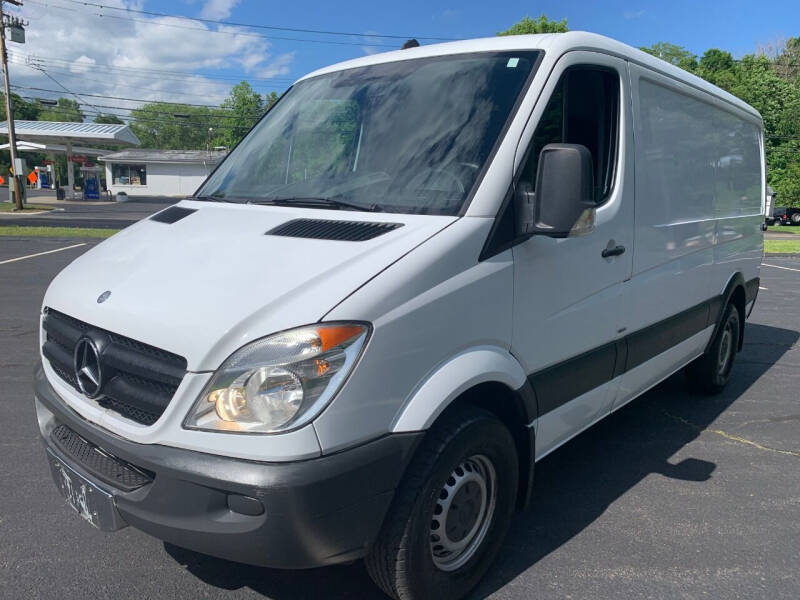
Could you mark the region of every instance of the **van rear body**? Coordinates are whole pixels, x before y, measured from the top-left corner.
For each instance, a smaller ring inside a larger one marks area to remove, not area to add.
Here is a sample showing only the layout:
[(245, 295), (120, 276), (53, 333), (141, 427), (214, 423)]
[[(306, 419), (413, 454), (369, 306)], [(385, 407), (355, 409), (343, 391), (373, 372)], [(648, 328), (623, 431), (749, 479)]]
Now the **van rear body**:
[(705, 81), (623, 44), (593, 34), (574, 32), (453, 42), (370, 56), (322, 69), (299, 80), (218, 167), (194, 196), (128, 228), (78, 258), (52, 281), (42, 306), (42, 362), (34, 377), (37, 416), (55, 481), (73, 509), (105, 531), (131, 525), (171, 543), (215, 556), (258, 565), (299, 569), (363, 559), (384, 592), (397, 598), (462, 597), (477, 583), (499, 550), (514, 508), (526, 506), (536, 461), (684, 367), (692, 385), (712, 394), (728, 382), (759, 287), (766, 186), (762, 120), (756, 110)]

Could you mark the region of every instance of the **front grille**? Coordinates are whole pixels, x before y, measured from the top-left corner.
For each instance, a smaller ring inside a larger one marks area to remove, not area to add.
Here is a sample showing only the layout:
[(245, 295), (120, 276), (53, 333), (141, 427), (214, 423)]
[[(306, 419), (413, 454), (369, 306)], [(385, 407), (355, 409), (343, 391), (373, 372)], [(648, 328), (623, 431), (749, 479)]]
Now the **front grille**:
[(157, 421), (168, 405), (185, 374), (187, 365), (185, 358), (138, 341), (101, 329), (52, 309), (46, 308), (43, 325), (46, 335), (42, 350), (56, 374), (77, 391), (81, 391), (75, 375), (74, 356), (76, 345), (81, 338), (87, 337), (93, 341), (98, 350), (101, 369), (103, 374), (101, 392), (96, 401), (102, 406), (140, 424), (151, 425)]
[(95, 477), (100, 480), (124, 491), (131, 491), (152, 482), (153, 474), (134, 466), (105, 452), (95, 445), (89, 442), (67, 427), (62, 424), (54, 428), (50, 435), (51, 441), (61, 452)]

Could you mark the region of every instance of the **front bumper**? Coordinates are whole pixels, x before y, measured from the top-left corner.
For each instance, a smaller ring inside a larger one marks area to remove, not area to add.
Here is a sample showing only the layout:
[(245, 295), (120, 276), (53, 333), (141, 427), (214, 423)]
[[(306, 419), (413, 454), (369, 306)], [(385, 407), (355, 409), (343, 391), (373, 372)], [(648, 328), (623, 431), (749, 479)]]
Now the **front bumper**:
[[(62, 424), (104, 452), (152, 475), (152, 481), (131, 491), (106, 486), (114, 498), (115, 507), (125, 522), (151, 535), (175, 545), (228, 560), (276, 568), (307, 568), (349, 561), (364, 556), (377, 535), (401, 477), (421, 437), (421, 433), (389, 435), (355, 448), (311, 460), (285, 463), (264, 463), (229, 458), (171, 447), (130, 442), (89, 423), (64, 404), (47, 381), (40, 364), (35, 371), (35, 394), (39, 423), (45, 445), (78, 472), (96, 480), (90, 469), (60, 452), (49, 435), (54, 428)], [(259, 502), (264, 512), (255, 514)]]

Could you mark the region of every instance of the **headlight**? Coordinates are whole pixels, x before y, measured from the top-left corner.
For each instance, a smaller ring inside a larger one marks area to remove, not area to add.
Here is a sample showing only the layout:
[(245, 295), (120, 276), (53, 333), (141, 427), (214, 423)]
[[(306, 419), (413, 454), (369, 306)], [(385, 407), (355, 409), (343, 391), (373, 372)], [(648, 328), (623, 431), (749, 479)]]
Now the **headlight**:
[(189, 413), (184, 426), (191, 429), (242, 432), (274, 433), (298, 428), (313, 419), (334, 396), (353, 367), (368, 337), (370, 326), (360, 323), (337, 323), (303, 327), (272, 335), (248, 344), (230, 356), (216, 372)]

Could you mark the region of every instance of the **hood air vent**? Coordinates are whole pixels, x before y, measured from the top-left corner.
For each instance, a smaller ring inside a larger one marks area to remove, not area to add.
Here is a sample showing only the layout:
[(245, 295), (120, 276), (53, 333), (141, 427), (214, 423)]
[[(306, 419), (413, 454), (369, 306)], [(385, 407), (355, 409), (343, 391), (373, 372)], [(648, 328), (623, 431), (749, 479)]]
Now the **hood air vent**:
[(171, 224), (176, 222), (186, 217), (198, 210), (175, 206), (173, 206), (151, 216), (150, 220), (162, 223)]
[(314, 239), (344, 241), (367, 241), (398, 228), (402, 227), (402, 223), (361, 222), (351, 221), (306, 219), (296, 219), (282, 224), (265, 233), (269, 235)]

